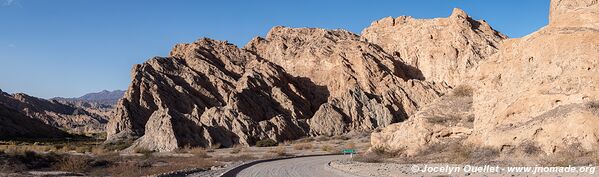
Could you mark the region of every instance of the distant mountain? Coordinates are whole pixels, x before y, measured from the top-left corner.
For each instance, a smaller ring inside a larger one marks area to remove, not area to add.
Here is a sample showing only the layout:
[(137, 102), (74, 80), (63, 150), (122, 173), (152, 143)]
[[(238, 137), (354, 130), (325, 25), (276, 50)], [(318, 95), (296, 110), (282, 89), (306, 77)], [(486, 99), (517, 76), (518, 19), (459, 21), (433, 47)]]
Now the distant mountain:
[(78, 105), (82, 105), (85, 107), (90, 107), (83, 105), (86, 103), (91, 104), (95, 104), (100, 107), (108, 107), (106, 106), (112, 107), (112, 105), (115, 105), (118, 100), (123, 97), (125, 91), (121, 90), (117, 90), (111, 91), (103, 90), (103, 91), (95, 93), (89, 93), (77, 98), (66, 98), (58, 97), (50, 99), (59, 101), (66, 102)]
[[(85, 104), (86, 107), (79, 104), (74, 104), (56, 100), (48, 100), (27, 95), (23, 93), (8, 94), (0, 90), (0, 104), (5, 107), (2, 111), (2, 121), (23, 120), (27, 117), (39, 121), (42, 123), (70, 133), (83, 134), (91, 134), (104, 132), (108, 117), (112, 110), (110, 105), (106, 108), (100, 108), (91, 104)], [(10, 126), (11, 124), (1, 124), (0, 129), (5, 130), (28, 128), (26, 126)], [(8, 135), (18, 135), (20, 131), (10, 131), (4, 132)], [(32, 126), (31, 130), (37, 129), (41, 126)], [(24, 133), (23, 136), (32, 134), (29, 133)], [(49, 132), (54, 130), (47, 129)], [(20, 114), (15, 114), (16, 111)]]

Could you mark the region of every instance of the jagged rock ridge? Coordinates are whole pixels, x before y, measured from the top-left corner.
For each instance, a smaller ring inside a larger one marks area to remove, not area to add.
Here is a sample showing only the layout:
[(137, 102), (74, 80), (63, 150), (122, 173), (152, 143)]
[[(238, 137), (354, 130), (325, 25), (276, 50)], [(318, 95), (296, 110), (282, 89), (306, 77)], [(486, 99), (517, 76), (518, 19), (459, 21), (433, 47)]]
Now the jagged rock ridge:
[[(229, 43), (207, 39), (202, 39), (190, 44), (180, 44), (174, 47), (169, 57), (157, 57), (133, 68), (132, 81), (123, 99), (117, 103), (115, 113), (108, 126), (108, 142), (135, 139), (134, 143), (129, 149), (142, 148), (161, 151), (169, 151), (184, 146), (208, 146), (219, 144), (226, 147), (236, 144), (251, 145), (259, 139), (270, 138), (280, 141), (304, 136), (337, 135), (353, 131), (368, 131), (404, 120), (413, 115), (421, 108), (443, 95), (449, 87), (445, 82), (427, 81), (418, 70), (399, 55), (389, 54), (384, 47), (371, 43), (368, 39), (344, 30), (328, 30), (313, 28), (297, 28), (275, 27), (264, 38), (258, 37), (252, 40), (242, 50)], [(477, 52), (484, 51), (484, 56), (478, 55), (477, 62), (494, 52), (494, 46), (505, 37), (488, 27), (480, 24), (480, 29), (465, 25), (451, 28), (455, 30), (471, 30), (462, 36)], [(460, 21), (472, 23), (463, 13)], [(419, 28), (426, 30), (437, 26), (427, 25)], [(423, 36), (413, 35), (418, 38)]]
[(486, 60), (488, 57), (497, 52), (497, 46), (508, 37), (495, 30), (484, 20), (474, 20), (462, 10), (458, 9), (454, 9), (451, 15), (447, 18), (423, 19), (417, 19), (407, 16), (401, 16), (396, 18), (388, 17), (374, 22), (367, 28), (363, 30), (362, 36), (371, 42), (380, 46), (388, 53), (402, 58), (409, 67), (408, 69), (412, 74), (419, 78), (431, 81), (442, 82), (446, 82), (452, 86), (456, 86), (465, 81), (469, 80), (472, 70), (482, 61)]

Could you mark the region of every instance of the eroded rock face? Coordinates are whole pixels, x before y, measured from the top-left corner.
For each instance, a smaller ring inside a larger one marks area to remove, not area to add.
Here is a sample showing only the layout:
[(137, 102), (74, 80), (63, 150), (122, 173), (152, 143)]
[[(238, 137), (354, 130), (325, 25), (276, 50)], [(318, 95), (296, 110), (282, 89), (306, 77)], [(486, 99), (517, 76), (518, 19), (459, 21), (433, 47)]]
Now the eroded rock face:
[(430, 81), (441, 82), (446, 82), (453, 87), (459, 85), (462, 81), (469, 80), (470, 72), (480, 63), (496, 52), (499, 44), (508, 37), (496, 31), (487, 23), (483, 20), (474, 20), (463, 11), (459, 9), (454, 9), (453, 13), (447, 18), (425, 19), (417, 19), (407, 16), (402, 16), (395, 18), (389, 17), (373, 22), (370, 27), (363, 30), (362, 36), (369, 41), (380, 46), (388, 53), (402, 58), (409, 66), (409, 72), (419, 78)]
[(599, 22), (598, 16), (599, 16), (599, 0), (551, 0), (550, 15), (549, 20), (551, 26), (570, 27), (581, 27), (598, 28)]
[(417, 80), (413, 80), (413, 75), (405, 70), (407, 66), (403, 62), (401, 58), (394, 57), (388, 54), (378, 46), (371, 44), (352, 33), (342, 30), (328, 30), (312, 28), (295, 28), (275, 27), (267, 34), (266, 38), (256, 38), (248, 43), (245, 48), (274, 63), (278, 64), (293, 76), (310, 79), (318, 85), (325, 87), (329, 93), (328, 101), (318, 109), (315, 116), (309, 122), (311, 126), (313, 135), (322, 134), (335, 134), (355, 130), (369, 130), (403, 120), (418, 110), (420, 106), (428, 103), (437, 98), (439, 94), (445, 91), (446, 85)]
[[(565, 151), (574, 146), (583, 150), (594, 151), (599, 147), (598, 137), (599, 113), (599, 30), (596, 26), (599, 16), (590, 14), (597, 14), (597, 1), (575, 0), (552, 0), (551, 21), (549, 25), (534, 33), (519, 39), (512, 39), (502, 43), (497, 53), (484, 62), (476, 69), (472, 84), (475, 89), (473, 101), (475, 120), (470, 133), (461, 138), (464, 143), (506, 151), (518, 150), (525, 143), (537, 147), (543, 152), (549, 154)], [(394, 150), (407, 150), (407, 154), (415, 154), (415, 149), (425, 147), (439, 141), (427, 134), (437, 131), (451, 131), (454, 127), (437, 128), (423, 123), (416, 117), (404, 123), (390, 126), (372, 136), (373, 146), (389, 147)], [(406, 135), (427, 135), (416, 138)], [(415, 115), (426, 112), (426, 108)]]
[[(500, 148), (506, 150), (511, 149), (526, 141), (535, 142), (545, 153), (551, 153), (562, 150), (573, 144), (579, 144), (584, 150), (595, 150), (599, 145), (597, 138), (599, 121), (594, 104), (599, 98), (599, 34), (597, 8), (597, 1), (573, 0), (553, 0), (551, 8), (551, 21), (549, 25), (539, 31), (525, 37), (508, 41), (501, 46), (499, 53), (488, 62), (480, 66), (478, 73), (476, 77), (480, 82), (478, 92), (475, 97), (475, 106), (477, 118), (475, 133), (470, 139), (471, 142)], [(578, 23), (560, 23), (565, 20)]]
[(472, 96), (457, 96), (449, 94), (427, 105), (406, 121), (401, 123), (394, 124), (378, 130), (371, 134), (371, 143), (372, 147), (388, 150), (391, 152), (395, 151), (403, 153), (407, 155), (417, 155), (423, 151), (429, 146), (436, 144), (449, 142), (462, 141), (469, 137), (472, 134), (474, 121), (473, 100)]
[(110, 121), (108, 132), (109, 140), (141, 137), (135, 142), (134, 147), (163, 151), (169, 151), (181, 146), (210, 146), (218, 144), (227, 147), (237, 144), (252, 144), (259, 139), (270, 138), (280, 141), (297, 138), (306, 134), (308, 130), (305, 120), (313, 115), (318, 106), (316, 102), (307, 101), (318, 95), (306, 87), (314, 85), (308, 81), (293, 78), (281, 68), (247, 51), (225, 42), (206, 39), (202, 39), (191, 44), (182, 44), (175, 46), (170, 57), (152, 59), (141, 65), (134, 66), (133, 80), (124, 98), (117, 105), (115, 117)]
[(341, 30), (327, 30), (311, 28), (296, 28), (274, 27), (265, 38), (255, 38), (242, 50), (229, 43), (206, 39), (202, 39), (194, 43), (177, 45), (167, 58), (155, 58), (134, 67), (131, 84), (124, 98), (117, 105), (114, 118), (110, 121), (108, 130), (109, 142), (124, 139), (137, 139), (129, 150), (140, 148), (162, 151), (170, 151), (183, 146), (210, 146), (218, 144), (227, 148), (235, 144), (252, 145), (258, 140), (268, 138), (280, 141), (311, 135), (337, 135), (353, 131), (368, 131), (405, 119), (422, 106), (436, 99), (448, 88), (444, 85), (414, 79), (401, 68), (406, 66), (401, 59), (387, 54), (379, 47), (363, 40), (357, 35)]
[(36, 119), (50, 126), (68, 131), (69, 133), (82, 134), (88, 134), (101, 133), (105, 131), (105, 126), (108, 121), (107, 119), (107, 115), (100, 112), (97, 113), (83, 108), (53, 100), (47, 100), (34, 97), (22, 93), (12, 94), (8, 94), (0, 91), (0, 103), (5, 105), (6, 107), (19, 112), (25, 116), (31, 118)]

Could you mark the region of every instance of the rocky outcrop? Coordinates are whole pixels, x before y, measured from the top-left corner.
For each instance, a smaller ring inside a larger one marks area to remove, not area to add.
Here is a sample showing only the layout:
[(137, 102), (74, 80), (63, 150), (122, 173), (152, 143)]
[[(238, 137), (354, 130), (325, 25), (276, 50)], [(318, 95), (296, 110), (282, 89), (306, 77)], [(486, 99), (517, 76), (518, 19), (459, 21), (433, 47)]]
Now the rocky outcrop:
[(210, 146), (218, 144), (227, 147), (237, 144), (252, 144), (261, 139), (270, 138), (281, 141), (300, 137), (308, 131), (305, 119), (311, 117), (318, 106), (316, 102), (309, 101), (321, 94), (307, 88), (312, 88), (313, 83), (292, 77), (281, 68), (247, 51), (225, 42), (206, 39), (202, 39), (193, 43), (176, 45), (168, 58), (154, 58), (141, 65), (136, 65), (133, 70), (133, 81), (124, 97), (117, 105), (113, 119), (109, 123), (108, 134), (109, 140), (140, 137), (131, 148), (144, 148), (162, 151), (169, 151), (182, 146)]
[(108, 121), (106, 115), (97, 114), (86, 110), (86, 108), (77, 107), (69, 104), (64, 104), (54, 100), (47, 100), (34, 97), (21, 93), (13, 94), (11, 95), (0, 91), (0, 103), (9, 108), (17, 111), (24, 115), (24, 116), (38, 120), (50, 126), (67, 131), (70, 133), (81, 134), (93, 134), (105, 132), (105, 126)]
[(566, 27), (589, 28), (599, 28), (599, 18), (596, 17), (599, 16), (599, 0), (552, 0), (551, 2), (549, 22), (550, 26), (559, 27)]
[(43, 123), (39, 120), (29, 117), (16, 110), (10, 108), (3, 104), (5, 103), (0, 103), (0, 140), (11, 140), (26, 139), (49, 138), (60, 138), (68, 136), (68, 133), (62, 131), (56, 128)]
[(425, 19), (417, 19), (407, 16), (401, 16), (396, 18), (388, 17), (374, 22), (367, 28), (363, 30), (362, 36), (371, 42), (380, 46), (388, 53), (401, 58), (410, 66), (406, 69), (419, 78), (431, 81), (440, 82), (446, 82), (452, 86), (458, 86), (463, 80), (468, 80), (472, 70), (480, 63), (496, 52), (499, 44), (508, 37), (496, 31), (487, 23), (483, 20), (474, 20), (470, 17), (462, 10), (458, 9), (454, 9), (452, 14), (447, 18)]
[(599, 131), (596, 127), (599, 123), (596, 103), (599, 98), (599, 27), (599, 18), (597, 1), (577, 0), (552, 0), (550, 24), (539, 31), (519, 39), (510, 40), (500, 47), (500, 52), (488, 62), (480, 66), (476, 78), (479, 82), (478, 87), (479, 92), (475, 96), (475, 112), (477, 116), (475, 127), (474, 136), (470, 137), (470, 142), (500, 148), (506, 150), (511, 149), (526, 141), (533, 142), (546, 153), (552, 153), (565, 149), (572, 145), (577, 145), (586, 150), (595, 150), (599, 146), (598, 137)]
[(471, 95), (462, 95), (448, 94), (429, 104), (424, 107), (414, 115), (404, 122), (391, 125), (377, 130), (371, 134), (371, 143), (374, 148), (378, 148), (394, 152), (400, 152), (409, 155), (416, 155), (427, 149), (428, 146), (450, 142), (463, 141), (472, 134), (475, 117), (474, 118), (473, 99)]
[[(472, 85), (475, 89), (473, 103), (475, 119), (471, 133), (461, 139), (466, 143), (493, 148), (503, 151), (512, 151), (527, 144), (539, 149), (546, 154), (561, 152), (573, 147), (588, 151), (595, 151), (599, 145), (598, 137), (599, 131), (596, 127), (599, 125), (599, 87), (599, 36), (597, 8), (597, 1), (577, 0), (553, 0), (551, 4), (550, 24), (538, 31), (522, 38), (505, 41), (500, 45), (497, 53), (477, 67)], [(373, 134), (372, 139), (373, 146), (388, 147), (395, 150), (406, 149), (417, 149), (438, 142), (423, 136), (415, 140), (402, 135), (425, 134), (430, 133), (428, 126), (421, 126), (416, 120), (391, 126), (380, 133)], [(454, 127), (448, 127), (440, 130), (450, 130)], [(412, 150), (407, 154), (414, 154)]]
[(406, 66), (401, 59), (389, 55), (378, 46), (361, 39), (358, 35), (342, 30), (328, 30), (312, 28), (297, 28), (275, 27), (267, 34), (266, 38), (256, 38), (249, 42), (245, 48), (274, 63), (279, 65), (294, 76), (305, 78), (314, 81), (316, 85), (326, 87), (329, 93), (328, 101), (319, 108), (315, 115), (309, 122), (311, 126), (313, 135), (324, 134), (330, 135), (355, 130), (369, 130), (403, 120), (414, 113), (420, 106), (428, 103), (437, 98), (439, 94), (445, 91), (446, 85), (417, 80), (413, 80), (413, 76), (405, 70)]
[(436, 99), (447, 89), (446, 85), (417, 80), (403, 70), (406, 66), (401, 59), (387, 54), (381, 48), (362, 39), (357, 35), (341, 30), (327, 30), (311, 28), (296, 28), (274, 27), (265, 38), (255, 38), (242, 49), (228, 43), (204, 38), (190, 44), (180, 44), (174, 47), (169, 57), (152, 59), (133, 68), (131, 84), (123, 99), (117, 104), (114, 116), (108, 126), (108, 142), (126, 139), (137, 139), (129, 150), (140, 148), (161, 151), (169, 151), (184, 146), (212, 146), (217, 144), (228, 148), (235, 144), (252, 145), (259, 139), (269, 138), (280, 141), (311, 135), (337, 135), (353, 131), (368, 131), (405, 119), (424, 105)]

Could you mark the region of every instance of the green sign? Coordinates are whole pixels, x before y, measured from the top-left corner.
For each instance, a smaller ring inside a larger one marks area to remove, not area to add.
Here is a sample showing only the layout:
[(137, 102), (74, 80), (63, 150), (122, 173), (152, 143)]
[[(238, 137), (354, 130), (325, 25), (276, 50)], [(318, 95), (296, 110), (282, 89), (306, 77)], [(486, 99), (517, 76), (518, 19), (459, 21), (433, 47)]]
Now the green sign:
[(344, 149), (343, 148), (342, 153), (347, 154), (347, 153), (352, 154), (356, 153), (357, 152), (353, 149)]

